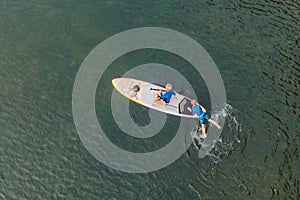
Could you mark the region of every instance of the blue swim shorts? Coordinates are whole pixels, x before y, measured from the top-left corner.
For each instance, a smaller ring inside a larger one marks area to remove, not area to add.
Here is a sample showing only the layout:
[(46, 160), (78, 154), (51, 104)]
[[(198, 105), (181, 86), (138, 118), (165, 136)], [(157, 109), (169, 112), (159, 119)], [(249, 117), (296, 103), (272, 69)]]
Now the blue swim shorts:
[(204, 124), (206, 119), (207, 121), (209, 118), (208, 114), (207, 114), (203, 112), (199, 117), (200, 124)]

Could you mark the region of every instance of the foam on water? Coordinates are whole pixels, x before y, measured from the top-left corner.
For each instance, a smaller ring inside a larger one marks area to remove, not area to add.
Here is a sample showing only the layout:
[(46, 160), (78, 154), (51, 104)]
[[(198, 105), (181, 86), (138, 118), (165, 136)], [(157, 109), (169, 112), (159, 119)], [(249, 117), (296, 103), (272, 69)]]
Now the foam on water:
[[(228, 155), (234, 144), (235, 143), (239, 143), (241, 142), (239, 138), (238, 137), (239, 133), (242, 132), (242, 125), (240, 121), (239, 122), (238, 110), (233, 108), (234, 107), (229, 104), (225, 104), (223, 108), (221, 110), (213, 112), (210, 118), (217, 122), (222, 118), (227, 118), (227, 122), (223, 126), (227, 126), (230, 132), (234, 137), (235, 138), (231, 140), (226, 142), (221, 138), (217, 141), (215, 146), (212, 151), (207, 154), (209, 156), (214, 159), (215, 163), (219, 161), (221, 157)], [(202, 133), (200, 128), (197, 125), (190, 133), (192, 138), (194, 147), (200, 152), (200, 149), (208, 145), (204, 143), (204, 140), (201, 136)], [(213, 125), (209, 123), (209, 128), (212, 128)]]

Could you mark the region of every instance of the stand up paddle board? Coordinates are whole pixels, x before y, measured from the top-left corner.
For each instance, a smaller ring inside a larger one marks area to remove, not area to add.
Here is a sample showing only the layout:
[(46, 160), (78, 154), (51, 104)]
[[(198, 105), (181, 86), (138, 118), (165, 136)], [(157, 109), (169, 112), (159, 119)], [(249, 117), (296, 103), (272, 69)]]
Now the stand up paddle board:
[(175, 96), (173, 95), (170, 101), (167, 105), (152, 105), (155, 99), (155, 95), (157, 90), (164, 90), (166, 89), (158, 85), (143, 81), (129, 78), (116, 78), (112, 80), (112, 84), (116, 91), (117, 91), (122, 95), (128, 99), (136, 103), (147, 107), (159, 111), (177, 116), (191, 118), (198, 118), (198, 116), (195, 116), (186, 108), (191, 107), (191, 99), (187, 97), (177, 93)]

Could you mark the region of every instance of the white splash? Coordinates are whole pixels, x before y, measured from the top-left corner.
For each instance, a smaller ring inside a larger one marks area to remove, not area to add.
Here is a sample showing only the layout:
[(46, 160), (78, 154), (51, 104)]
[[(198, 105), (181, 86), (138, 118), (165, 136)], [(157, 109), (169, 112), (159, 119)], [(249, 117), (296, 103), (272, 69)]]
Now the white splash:
[[(241, 142), (237, 135), (241, 132), (242, 132), (242, 125), (240, 121), (239, 123), (238, 117), (238, 113), (237, 109), (235, 109), (229, 104), (225, 104), (223, 108), (220, 110), (212, 113), (211, 116), (212, 119), (217, 122), (222, 118), (227, 118), (227, 123), (223, 126), (227, 125), (227, 126), (234, 136), (234, 140), (227, 142), (223, 141), (221, 137), (218, 141), (217, 141), (215, 146), (211, 152), (207, 154), (209, 156), (214, 159), (215, 162), (219, 162), (218, 161), (222, 155), (228, 155), (230, 150), (233, 146), (235, 142), (240, 143)], [(190, 133), (192, 138), (194, 147), (200, 152), (200, 148), (205, 148), (205, 144), (203, 139), (201, 136), (201, 130), (202, 129), (197, 126)], [(211, 123), (209, 126), (212, 127)]]

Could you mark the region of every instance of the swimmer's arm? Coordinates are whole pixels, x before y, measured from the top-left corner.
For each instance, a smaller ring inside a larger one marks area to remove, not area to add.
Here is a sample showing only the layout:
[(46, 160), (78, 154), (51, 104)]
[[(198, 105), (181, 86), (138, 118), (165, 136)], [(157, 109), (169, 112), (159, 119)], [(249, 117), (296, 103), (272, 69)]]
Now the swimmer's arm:
[(197, 114), (193, 112), (191, 107), (187, 107), (187, 110), (191, 112), (193, 116), (199, 116)]

